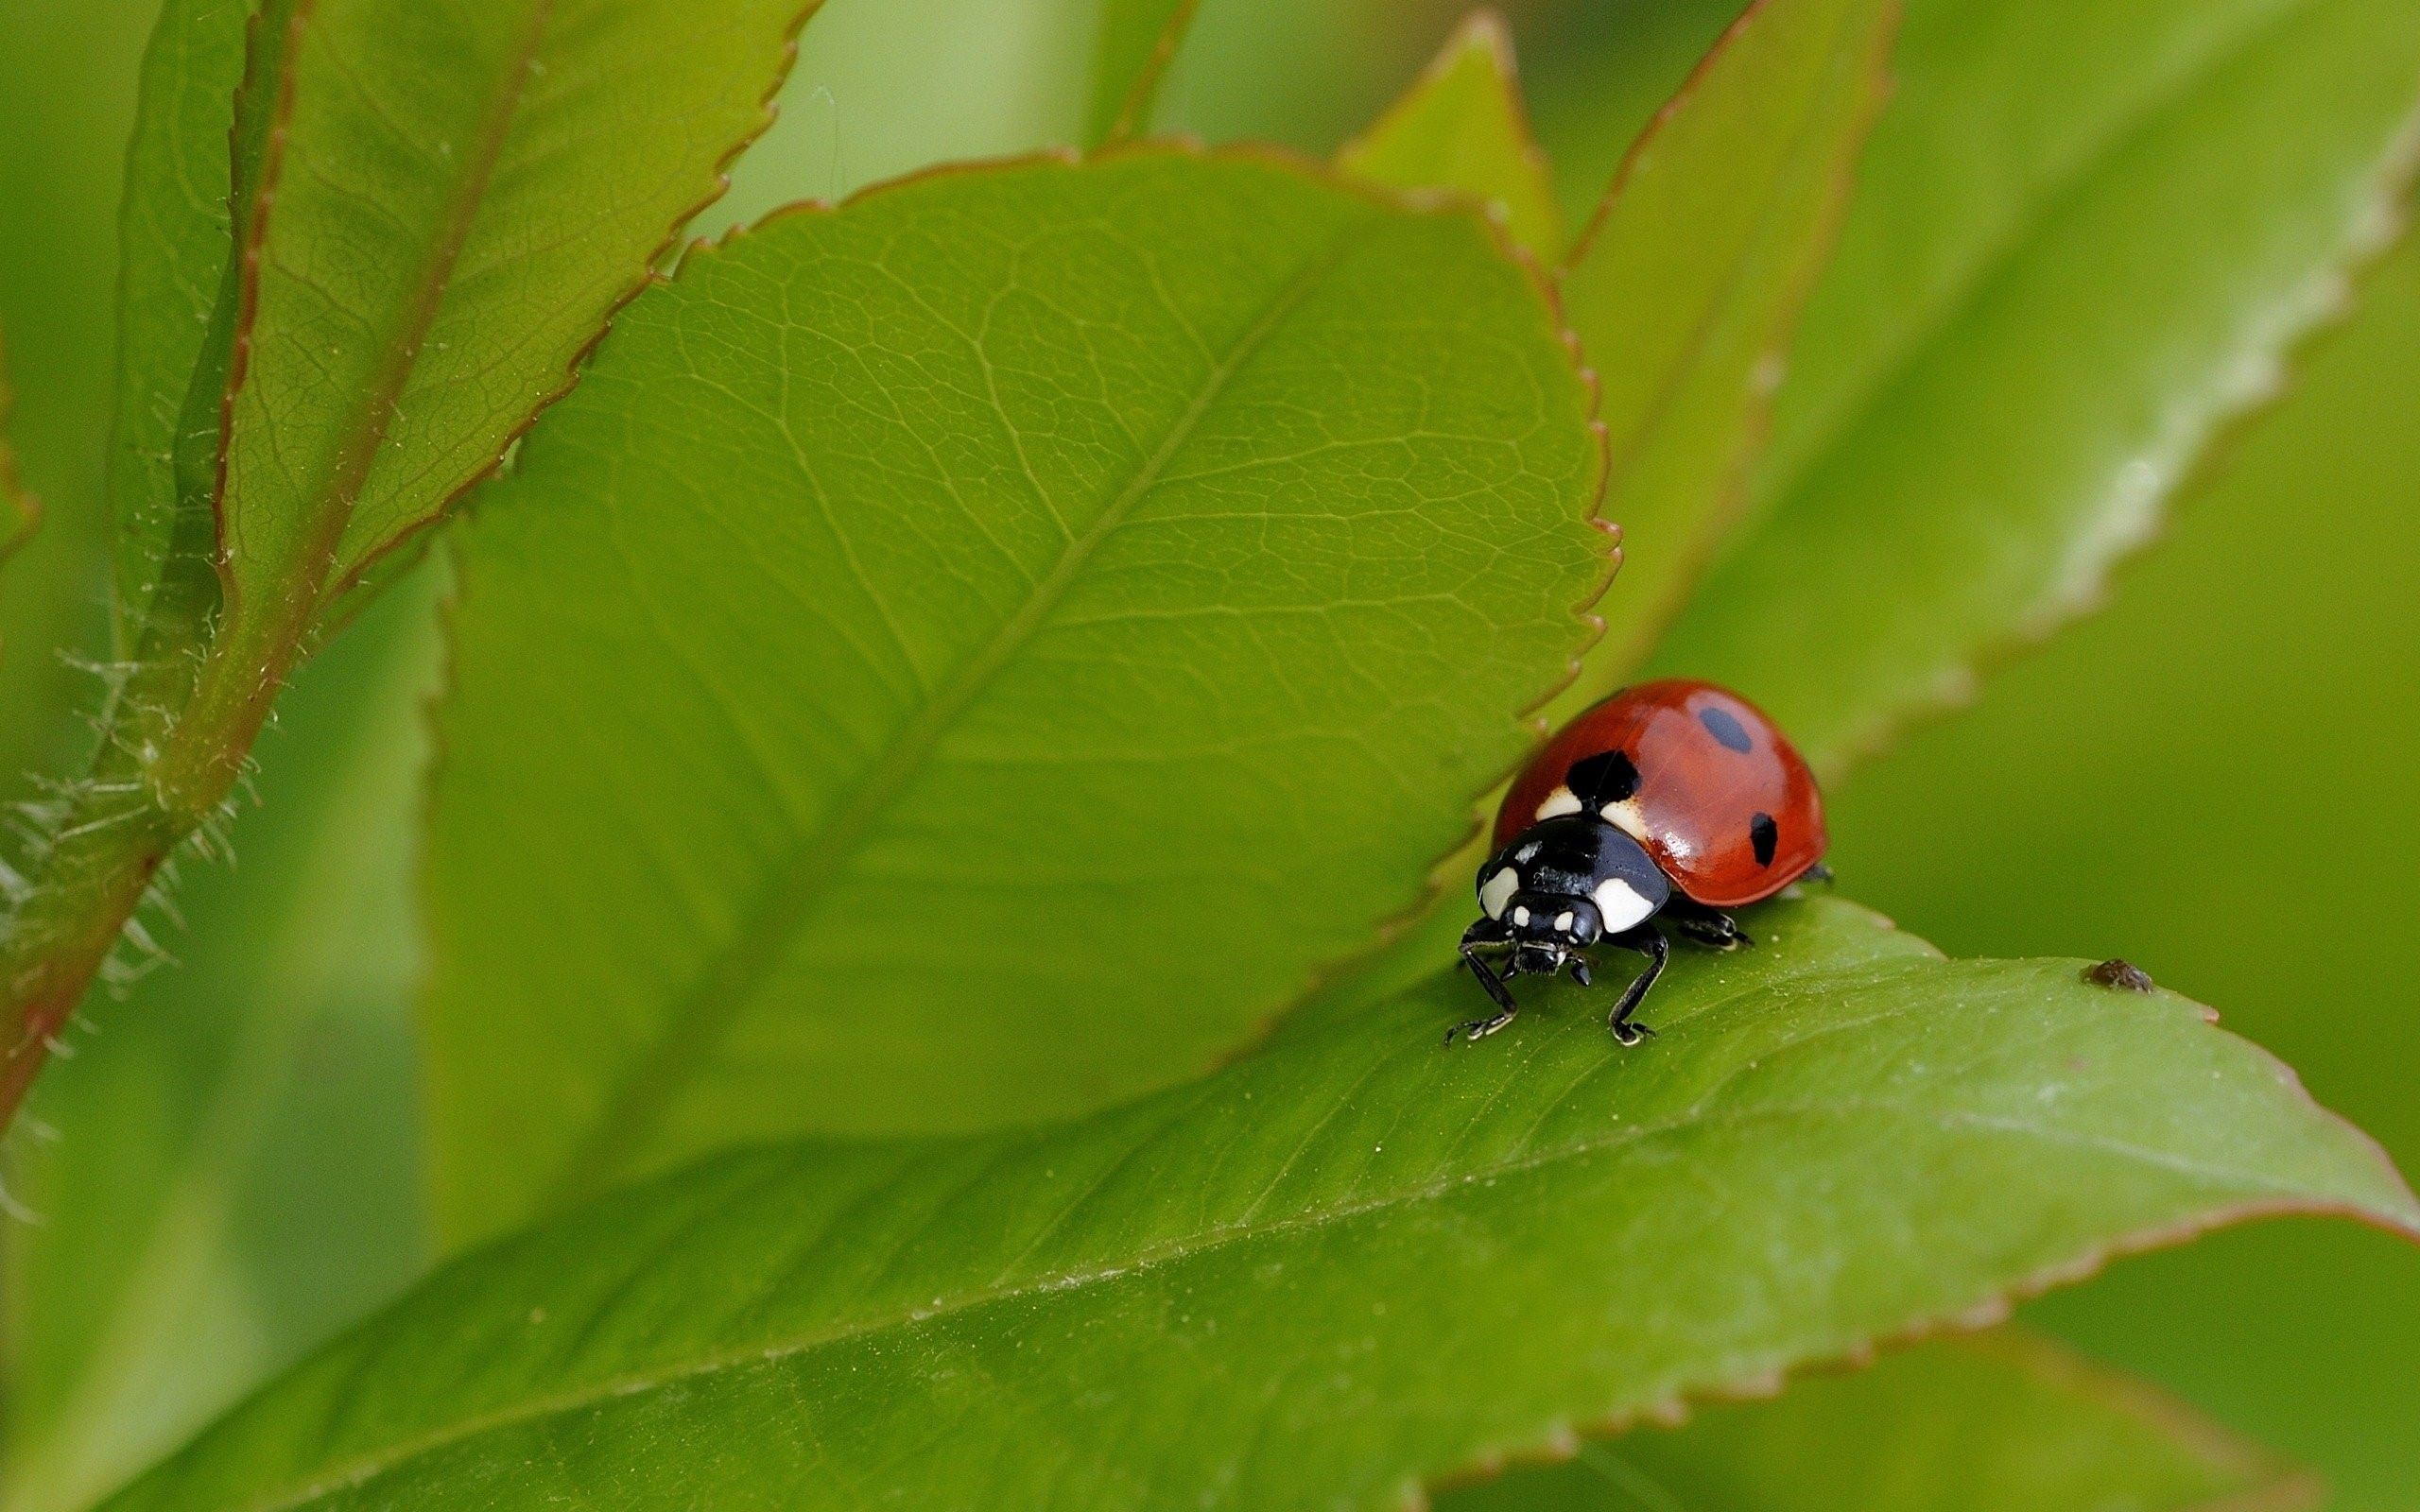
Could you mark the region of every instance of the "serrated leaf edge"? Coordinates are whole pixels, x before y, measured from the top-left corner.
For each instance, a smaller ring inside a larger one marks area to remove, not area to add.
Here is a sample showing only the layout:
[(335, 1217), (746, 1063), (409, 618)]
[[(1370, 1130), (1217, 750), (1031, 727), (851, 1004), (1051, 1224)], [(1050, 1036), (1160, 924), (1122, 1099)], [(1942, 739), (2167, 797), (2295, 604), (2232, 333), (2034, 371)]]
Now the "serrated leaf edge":
[[(661, 278), (654, 268), (680, 244), (684, 229), (727, 191), (731, 165), (771, 127), (778, 114), (777, 95), (796, 61), (799, 35), (824, 0), (796, 0), (774, 70), (759, 101), (755, 122), (724, 151), (709, 172), (710, 186), (698, 201), (676, 216), (627, 288), (608, 302), (596, 331), (567, 359), (559, 383), (536, 398), (519, 421), (501, 432), (490, 459), (419, 519), (405, 524), (337, 579), (314, 585), (315, 614), (322, 613), (352, 593), (382, 559), (458, 508), (465, 497), (493, 476), (540, 416), (574, 389), (595, 350), (623, 307)], [(238, 261), (237, 312), (228, 378), (221, 399), (216, 480), (211, 503), (217, 524), (217, 554), (223, 592), (232, 612), (238, 590), (227, 556), (227, 466), (233, 446), (237, 399), (247, 377), (257, 313), (259, 279), (285, 157), (302, 47), (320, 0), (297, 0), (290, 17), (287, 63), (278, 78), (258, 191), (250, 206), (239, 206), (235, 219), (244, 230), (234, 253)], [(440, 255), (420, 304), (419, 329), (406, 343), (412, 357), (398, 366), (397, 387), (408, 381), (428, 321), (433, 319), (452, 281), (454, 256)], [(463, 232), (487, 190), (487, 175), (482, 171), (464, 176)], [(518, 112), (517, 89), (527, 70), (514, 68), (514, 93), (497, 114), (499, 140)], [(368, 450), (372, 451), (393, 407), (391, 403), (372, 406)], [(532, 9), (531, 49), (537, 45), (552, 11), (550, 0), (542, 0)], [(351, 516), (354, 500), (347, 499), (336, 533)], [(257, 29), (265, 21), (266, 11), (255, 13), (250, 26)]]
[[(1759, 382), (1721, 487), (1723, 496), (1692, 538), (1679, 544), (1684, 575), (1667, 589), (1666, 601), (1632, 629), (1617, 678), (1634, 675), (1685, 605), (1691, 590), (1719, 555), (1722, 543), (1746, 517), (1754, 460), (1769, 440), (1781, 380), (1807, 303), (1831, 258), (1849, 210), (1864, 145), (1893, 91), (1890, 65), (1904, 8), (1903, 0), (1877, 0), (1878, 31), (1861, 69), (1862, 96), (1849, 132), (1858, 146), (1834, 167), (1824, 189), (1814, 242), (1822, 254), (1799, 261), (1756, 358)], [(1671, 121), (1693, 101), (1732, 47), (1754, 30), (1773, 0), (1755, 0), (1727, 29), (1629, 147), (1585, 225), (1575, 237), (1558, 270), (1565, 275), (1582, 261), (1641, 164), (1652, 154)], [(1658, 416), (1667, 408), (1678, 382), (1668, 378), (1652, 406)], [(1609, 475), (1609, 490), (1634, 458), (1616, 457)], [(1690, 349), (1701, 350), (1706, 328), (1703, 320)], [(1801, 142), (1809, 123), (1800, 121)], [(1651, 417), (1641, 437), (1654, 426)]]
[[(2420, 1243), (2420, 1204), (2375, 1140), (2312, 1100), (2289, 1066), (2252, 1041), (2220, 1030), (2280, 1080), (2285, 1095), (2351, 1136), (2401, 1202), (2397, 1214), (2361, 1205), (2351, 1197), (2322, 1197), (2289, 1192), (2220, 1203), (2181, 1220), (2138, 1228), (2034, 1269), (1966, 1305), (1917, 1315), (1905, 1326), (1793, 1360), (1776, 1351), (1732, 1366), (1724, 1382), (1684, 1386), (1649, 1404), (1592, 1416), (1573, 1415), (1480, 1452), (1443, 1470), (1409, 1476), (1398, 1486), (1396, 1504), (1409, 1512), (1426, 1512), (1426, 1486), (1486, 1477), (1510, 1466), (1566, 1459), (1583, 1438), (1610, 1437), (1645, 1423), (1683, 1422), (1693, 1406), (1772, 1397), (1795, 1374), (1830, 1365), (1864, 1366), (1883, 1350), (1996, 1326), (2022, 1301), (2097, 1274), (2117, 1259), (2184, 1244), (2214, 1229), (2261, 1218), (2303, 1215), (2350, 1218), (2411, 1242)], [(322, 1497), (360, 1486), (419, 1457), (475, 1436), (598, 1402), (666, 1389), (731, 1369), (752, 1368), (883, 1332), (1034, 1297), (1083, 1289), (1269, 1235), (1308, 1230), (1443, 1195), (1478, 1177), (1468, 1172), (1266, 1222), (1246, 1216), (1146, 1248), (1119, 1262), (969, 1288), (958, 1295), (832, 1324), (779, 1342), (704, 1350), (682, 1363), (626, 1370), (514, 1404), (472, 1414), (393, 1445), (355, 1454), (341, 1467), (245, 1507), (242, 1512), (293, 1512)], [(1601, 1154), (1703, 1121), (1702, 1108), (1495, 1162), (1483, 1174), (1500, 1176)], [(1697, 1005), (1668, 1030), (1720, 1009), (1726, 1001), (1784, 983), (1846, 982), (1945, 959), (1927, 941), (1907, 935), (1923, 954), (1889, 960), (1793, 971)], [(441, 1278), (520, 1240), (509, 1235), (440, 1268)], [(2158, 996), (2215, 1025), (2213, 1009), (2164, 990)], [(2043, 957), (2024, 964), (2082, 967), (2083, 962)], [(1758, 1116), (1804, 1110), (1781, 1105)], [(1976, 958), (1963, 965), (2014, 964)], [(786, 1146), (773, 1145), (759, 1153), (775, 1157)]]
[(1616, 1442), (1636, 1430), (1676, 1431), (1685, 1428), (1701, 1409), (1775, 1400), (1797, 1382), (1851, 1375), (1871, 1367), (1882, 1355), (1928, 1345), (2001, 1357), (2038, 1374), (2073, 1383), (2079, 1390), (2119, 1403), (2219, 1467), (2257, 1483), (2236, 1494), (2198, 1504), (2188, 1512), (2308, 1512), (2323, 1502), (2326, 1486), (2316, 1473), (2227, 1431), (2187, 1403), (2150, 1383), (2099, 1364), (2066, 1346), (2017, 1324), (1878, 1341), (1857, 1353), (1833, 1360), (1813, 1362), (1715, 1394), (1701, 1394), (1672, 1404), (1668, 1415), (1650, 1408), (1613, 1430), (1577, 1429), (1539, 1455), (1519, 1455), (1439, 1475), (1412, 1487), (1399, 1505), (1401, 1512), (1431, 1512), (1433, 1492), (1491, 1481), (1511, 1470), (1563, 1463), (1590, 1444)]
[[(2358, 286), (2404, 235), (2410, 216), (2408, 202), (2420, 177), (2420, 96), (2384, 144), (2364, 194), (2342, 223), (2335, 253), (2300, 284), (2274, 299), (2266, 326), (2273, 341), (2265, 352), (2232, 353), (2233, 367), (2204, 393), (2204, 410), (2186, 433), (2169, 441), (2178, 465), (2141, 494), (2113, 525), (2102, 520), (2093, 551), (2075, 552), (2010, 628), (1962, 648), (1934, 672), (1928, 685), (1844, 732), (1809, 759), (1827, 781), (1891, 748), (1906, 733), (1976, 701), (1985, 679), (2105, 603), (2117, 571), (2160, 538), (2177, 504), (2217, 473), (2236, 438), (2290, 391), (2294, 371), (2320, 339), (2352, 314)], [(1938, 335), (1929, 328), (1884, 364), (1886, 374), (1872, 378), (1842, 414), (1862, 412), (1915, 350)], [(2002, 247), (1984, 258), (1978, 284), (2008, 254)], [(2131, 116), (2112, 135), (2122, 139), (2140, 125)], [(1836, 416), (1825, 428), (1835, 438), (1851, 421)], [(1966, 289), (1947, 302), (1959, 307), (1972, 297)], [(2107, 485), (2104, 493), (2122, 493), (2123, 481)], [(1812, 460), (1800, 463), (1793, 478), (1811, 469)], [(1829, 440), (1807, 454), (1811, 459), (1829, 448)]]

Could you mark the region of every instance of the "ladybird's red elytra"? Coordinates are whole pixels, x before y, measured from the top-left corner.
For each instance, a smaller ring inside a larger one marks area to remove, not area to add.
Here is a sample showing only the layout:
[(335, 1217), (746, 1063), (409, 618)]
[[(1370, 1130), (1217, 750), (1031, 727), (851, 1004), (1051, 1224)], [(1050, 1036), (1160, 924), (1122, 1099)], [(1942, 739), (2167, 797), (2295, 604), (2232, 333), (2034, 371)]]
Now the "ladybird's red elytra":
[(1820, 860), (1827, 842), (1818, 789), (1808, 766), (1786, 736), (1759, 709), (1736, 694), (1703, 681), (1667, 679), (1625, 689), (1578, 715), (1537, 753), (1509, 792), (1497, 816), (1494, 842), (1499, 849), (1522, 830), (1555, 812), (1596, 812), (1643, 844), (1683, 896), (1714, 909), (1743, 906), (1773, 896)]
[(1817, 868), (1827, 843), (1818, 785), (1802, 756), (1773, 722), (1745, 697), (1703, 680), (1667, 679), (1627, 688), (1580, 714), (1541, 748), (1508, 792), (1495, 827), (1495, 850), (1477, 877), (1482, 917), (1463, 936), (1461, 955), (1497, 1007), (1495, 1015), (1455, 1030), (1478, 1038), (1507, 1023), (1515, 1008), (1504, 980), (1525, 973), (1569, 972), (1585, 986), (1590, 976), (1584, 951), (1601, 941), (1641, 953), (1650, 962), (1614, 1007), (1609, 1026), (1624, 1044), (1650, 1033), (1629, 1017), (1660, 971), (1668, 949), (1658, 920), (1695, 942), (1725, 950), (1751, 942), (1725, 911), (1767, 900)]

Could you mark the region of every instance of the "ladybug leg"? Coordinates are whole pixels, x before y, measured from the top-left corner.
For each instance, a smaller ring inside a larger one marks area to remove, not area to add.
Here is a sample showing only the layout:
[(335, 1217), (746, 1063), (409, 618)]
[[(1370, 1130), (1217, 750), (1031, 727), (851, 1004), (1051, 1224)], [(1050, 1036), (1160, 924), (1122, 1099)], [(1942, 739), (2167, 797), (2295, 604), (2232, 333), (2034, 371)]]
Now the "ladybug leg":
[(1609, 942), (1648, 955), (1648, 965), (1628, 987), (1609, 1016), (1608, 1027), (1617, 1042), (1627, 1047), (1655, 1034), (1651, 1028), (1632, 1022), (1632, 1015), (1661, 974), (1668, 956), (1668, 944), (1661, 933), (1650, 922), (1617, 936), (1609, 936)]
[(1510, 936), (1499, 920), (1480, 919), (1466, 931), (1461, 943), (1461, 961), (1471, 971), (1498, 1010), (1487, 1019), (1473, 1021), (1447, 1030), (1444, 1042), (1450, 1045), (1458, 1035), (1476, 1040), (1502, 1028), (1514, 1017), (1518, 1007), (1500, 975), (1477, 954), (1476, 946), (1506, 943)]
[(1443, 1042), (1449, 1046), (1458, 1035), (1476, 1040), (1497, 1031), (1511, 1022), (1517, 1012), (1517, 1005), (1503, 981), (1476, 952), (1467, 938), (1461, 952), (1461, 957), (1496, 1005), (1497, 1011), (1487, 1019), (1473, 1021), (1448, 1029)]
[(1729, 913), (1708, 908), (1667, 906), (1666, 914), (1679, 934), (1693, 944), (1719, 951), (1727, 951), (1754, 944), (1753, 937), (1740, 928)]

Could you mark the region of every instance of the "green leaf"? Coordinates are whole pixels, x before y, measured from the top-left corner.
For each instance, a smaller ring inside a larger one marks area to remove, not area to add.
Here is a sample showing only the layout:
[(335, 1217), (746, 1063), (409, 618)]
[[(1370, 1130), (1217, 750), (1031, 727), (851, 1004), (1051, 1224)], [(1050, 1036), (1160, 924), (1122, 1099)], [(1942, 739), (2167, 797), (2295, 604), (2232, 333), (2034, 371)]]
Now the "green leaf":
[(781, 1147), (717, 1159), (465, 1259), (245, 1406), (117, 1503), (114, 1511), (479, 1504), (497, 1512), (609, 1497), (622, 1509), (709, 1505), (1395, 1505), (1417, 1482), (1564, 1442), (1574, 1425), (1621, 1420), (1901, 1335), (1996, 1314), (2009, 1296), (2084, 1273), (2106, 1256), (2258, 1212), (2344, 1211), (2413, 1232), (2420, 1211), (2372, 1144), (2308, 1101), (2284, 1068), (2180, 999), (2089, 987), (2074, 962), (1948, 962), (1854, 906), (1826, 900), (1761, 909), (1754, 955), (1684, 954), (1651, 1005), (1660, 1039), (1625, 1052), (1603, 1032), (1601, 993), (1547, 987), (1501, 1037), (1446, 1048), (1439, 1033), (1483, 1001), (1457, 975), (1380, 1005), (1291, 1026), (1263, 1051), (1201, 1082), (1058, 1128), (964, 1139)]
[(2224, 421), (2276, 387), (2280, 353), (2341, 301), (2344, 269), (2377, 246), (2419, 139), (2420, 10), (2398, 0), (1919, 0), (1898, 57), (1899, 95), (1876, 134), (1837, 261), (1813, 300), (1760, 492), (1770, 521), (1718, 567), (1657, 652), (1654, 665), (1730, 681), (1757, 696), (1825, 771), (1876, 745), (1908, 715), (1962, 693), (1978, 661), (2090, 605), (2111, 559), (2147, 537), (2165, 498)]
[(241, 866), (194, 868), (178, 889), (177, 963), (146, 975), (73, 1037), (84, 1052), (51, 1068), (34, 1092), (28, 1113), (56, 1137), (16, 1142), (8, 1190), (42, 1219), (8, 1232), (9, 1411), (0, 1502), (10, 1512), (72, 1512), (126, 1480), (276, 1369), (399, 1290), (424, 1261), (410, 1008), (420, 963), (408, 901), (408, 857), (425, 750), (422, 709), (436, 677), (432, 573), (371, 610), (299, 678), (260, 747), (259, 807), (239, 816), (232, 836)]
[(798, 58), (779, 96), (776, 122), (734, 165), (731, 189), (697, 230), (721, 233), (804, 199), (838, 200), (863, 187), (940, 165), (1026, 155), (1079, 142), (1098, 20), (1080, 0), (882, 0), (874, 6), (842, 4), (822, 9), (800, 38)]
[(761, 129), (808, 0), (723, 0), (704, 16), (691, 4), (611, 5), (604, 0), (325, 0), (305, 9), (276, 0), (258, 30), (267, 39), (290, 26), (262, 181), (274, 188), (246, 249), (219, 510), (237, 639), (249, 621), (302, 626), (403, 537), (435, 518), (493, 465), (536, 409), (566, 388), (574, 364), (690, 215), (720, 190), (719, 165)]
[(170, 541), (123, 687), (112, 692), (91, 781), (72, 788), (0, 941), (0, 997), (13, 1024), (0, 1087), (0, 1115), (11, 1115), (52, 1040), (123, 932), (161, 863), (225, 802), (281, 687), (378, 559), (492, 469), (535, 410), (558, 395), (613, 309), (645, 282), (672, 232), (721, 187), (719, 164), (763, 125), (806, 0), (724, 0), (724, 9), (599, 0), (528, 0), (479, 7), (458, 0), (270, 0), (255, 20), (231, 139), (238, 247), (211, 321), (184, 398), (178, 436), (206, 435), (224, 350), (223, 443), (214, 455), (171, 447)]
[(1737, 516), (1749, 456), (1759, 440), (1803, 300), (1830, 249), (1853, 168), (1876, 110), (1896, 18), (1894, 0), (1762, 0), (1740, 20), (1635, 145), (1563, 277), (1564, 306), (1599, 381), (1613, 459), (1606, 514), (1622, 526), (1626, 565), (1619, 587), (1600, 607), (1609, 630), (1556, 712), (1569, 714), (1623, 685)]
[(2205, 1512), (2221, 1505), (2286, 1512), (2317, 1504), (2319, 1486), (2154, 1392), (2020, 1332), (2003, 1331), (1893, 1354), (1861, 1372), (1797, 1381), (1775, 1400), (1716, 1405), (1675, 1431), (1641, 1431), (1613, 1442), (1583, 1442), (1569, 1461), (1547, 1468), (1515, 1468), (1504, 1477), (1438, 1497), (1437, 1512)]
[(1625, 6), (1617, 30), (1584, 11), (1517, 9), (1525, 52), (1524, 83), (1535, 130), (1553, 168), (1559, 204), (1568, 221), (1582, 224), (1592, 217), (1636, 139), (1749, 8), (1745, 0), (1659, 0), (1653, 4)]
[(1096, 38), (1092, 84), (1084, 129), (1084, 143), (1092, 146), (1128, 137), (1147, 129), (1156, 94), (1199, 4), (1199, 0), (1100, 0), (1100, 16)]
[[(165, 0), (143, 59), (139, 99), (119, 216), (118, 346), (115, 408), (105, 479), (115, 523), (115, 588), (121, 644), (130, 649), (176, 541), (180, 519), (199, 514), (216, 479), (218, 410), (233, 337), (231, 137), (253, 6), (216, 0)], [(204, 518), (187, 525), (199, 539), (187, 550), (205, 549), (216, 529)]]
[(1591, 519), (1601, 463), (1583, 386), (1542, 293), (1472, 215), (1419, 213), (1275, 160), (1148, 149), (1083, 165), (1048, 161), (912, 180), (831, 211), (782, 216), (690, 266), (628, 313), (579, 397), (542, 427), (470, 531), (431, 840), (437, 1161), (455, 1228), (479, 1231), (624, 1174), (726, 1143), (802, 1131), (964, 1127), (1072, 1111), (1196, 1072), (1231, 1049), (1419, 895), (1418, 880), (1530, 736), (1518, 719), (1586, 638), (1573, 609), (1599, 591), (1609, 562)]
[(1339, 166), (1372, 182), (1410, 190), (1439, 188), (1459, 192), (1495, 209), (1514, 242), (1545, 263), (1559, 262), (1564, 243), (1548, 167), (1530, 132), (1520, 94), (1510, 34), (1495, 12), (1480, 9), (1465, 20), (1420, 79), (1360, 137), (1339, 152)]
[[(1875, 107), (1895, 15), (1890, 0), (1764, 0), (1731, 29), (1636, 144), (1562, 280), (1562, 301), (1599, 385), (1612, 457), (1606, 515), (1622, 527), (1624, 568), (1597, 609), (1609, 629), (1583, 658), (1579, 677), (1547, 706), (1556, 724), (1620, 686), (1715, 543), (1736, 518), (1741, 469), (1763, 434), (1772, 365), (1792, 329), (1803, 291), (1828, 249), (1837, 211)], [(1333, 992), (1366, 999), (1414, 982), (1449, 950), (1463, 926), (1468, 880), (1485, 854), (1483, 831), (1440, 868), (1439, 900), (1394, 941), (1339, 975)]]

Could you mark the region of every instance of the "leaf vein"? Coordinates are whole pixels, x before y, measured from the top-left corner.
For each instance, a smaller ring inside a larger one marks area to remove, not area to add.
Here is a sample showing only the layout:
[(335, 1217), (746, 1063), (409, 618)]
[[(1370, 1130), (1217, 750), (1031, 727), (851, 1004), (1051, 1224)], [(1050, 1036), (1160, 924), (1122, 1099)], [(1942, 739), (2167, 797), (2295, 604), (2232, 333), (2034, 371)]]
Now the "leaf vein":
[(1152, 454), (1081, 535), (1074, 537), (1022, 607), (907, 720), (815, 830), (800, 836), (759, 902), (726, 944), (711, 955), (653, 1038), (632, 1059), (604, 1115), (564, 1161), (553, 1184), (557, 1199), (569, 1198), (642, 1149), (654, 1125), (668, 1113), (681, 1088), (777, 970), (785, 948), (826, 896), (829, 880), (872, 833), (885, 807), (931, 759), (948, 731), (1049, 618), (1095, 551), (1132, 515), (1236, 374), (1344, 259), (1374, 219), (1366, 215), (1350, 221), (1278, 291), (1218, 365), (1207, 370), (1197, 392)]

